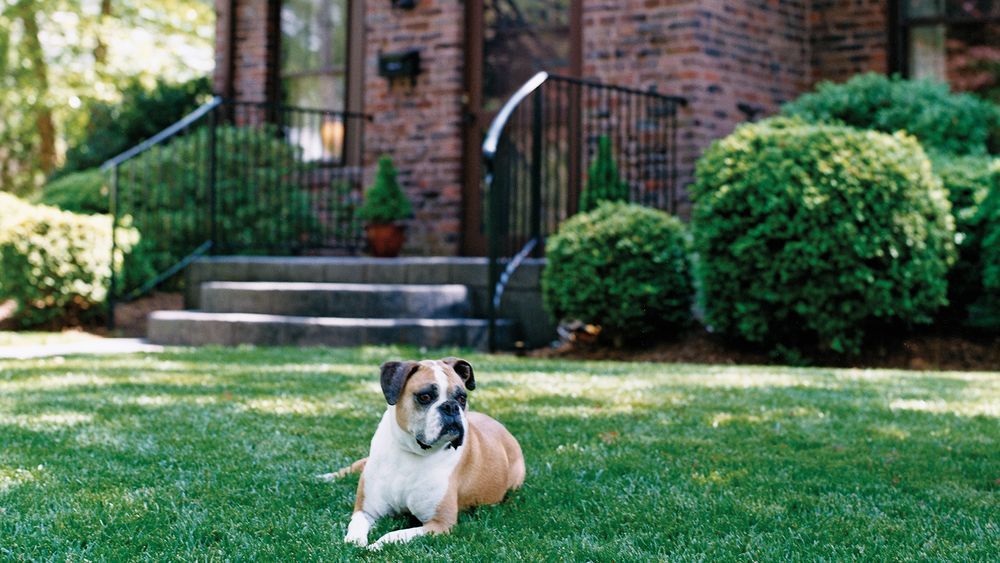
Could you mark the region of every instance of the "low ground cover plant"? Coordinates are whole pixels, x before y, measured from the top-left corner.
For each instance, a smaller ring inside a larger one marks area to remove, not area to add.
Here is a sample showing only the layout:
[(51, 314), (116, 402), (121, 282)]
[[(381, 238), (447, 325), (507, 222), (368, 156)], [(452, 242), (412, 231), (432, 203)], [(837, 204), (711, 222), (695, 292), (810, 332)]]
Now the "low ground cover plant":
[(661, 211), (627, 203), (602, 202), (593, 211), (579, 214), (565, 222), (546, 244), (547, 265), (542, 274), (542, 288), (545, 306), (554, 319), (575, 321), (600, 326), (602, 339), (617, 345), (641, 342), (654, 336), (662, 336), (661, 331), (677, 329), (690, 321), (693, 292), (687, 255), (688, 247), (685, 227), (676, 219)]
[(936, 311), (947, 302), (947, 273), (954, 260), (954, 225), (947, 196), (917, 140), (902, 133), (892, 135), (835, 125), (816, 125), (781, 118), (740, 126), (732, 135), (713, 144), (699, 162), (691, 194), (695, 205), (692, 222), (706, 322), (715, 331), (782, 350), (858, 353), (868, 330), (931, 322)]
[[(4, 209), (0, 221), (0, 301), (11, 299), (17, 304), (12, 320), (20, 327), (39, 326), (59, 320), (59, 324), (79, 324), (100, 315), (109, 289), (111, 270), (111, 220), (108, 216), (72, 214), (53, 207), (30, 204), (11, 195), (0, 193), (0, 209)], [(120, 229), (117, 236), (120, 251), (126, 252), (137, 241), (138, 233), (131, 229)]]
[[(453, 533), (388, 547), (374, 559), (444, 561), (568, 561), (758, 560), (994, 560), (998, 541), (995, 473), (1000, 464), (1000, 390), (997, 373), (888, 371), (564, 361), (463, 354), (476, 368), (477, 389), (470, 393), (469, 408), (500, 419), (521, 442), (527, 465), (526, 485), (502, 503), (462, 514)], [(0, 462), (0, 560), (351, 560), (367, 555), (342, 541), (354, 500), (356, 476), (328, 483), (314, 478), (364, 456), (385, 404), (377, 382), (379, 362), (392, 359), (446, 356), (455, 353), (369, 347), (358, 349), (178, 349), (159, 355), (72, 357), (0, 362), (0, 433), (4, 450)], [(401, 516), (380, 521), (372, 536), (411, 525)]]
[(34, 199), (34, 202), (59, 208), (69, 212), (88, 214), (109, 214), (110, 195), (109, 190), (109, 174), (96, 167), (83, 171), (70, 173), (50, 182), (44, 186)]

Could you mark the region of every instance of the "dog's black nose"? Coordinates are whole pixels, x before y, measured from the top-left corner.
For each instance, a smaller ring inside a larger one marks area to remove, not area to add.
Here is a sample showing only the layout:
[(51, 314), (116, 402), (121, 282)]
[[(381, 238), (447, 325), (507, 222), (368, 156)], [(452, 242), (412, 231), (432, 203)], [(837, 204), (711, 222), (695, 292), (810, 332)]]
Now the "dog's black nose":
[(445, 415), (454, 417), (459, 415), (461, 408), (456, 400), (450, 400), (443, 403), (439, 408), (441, 412)]

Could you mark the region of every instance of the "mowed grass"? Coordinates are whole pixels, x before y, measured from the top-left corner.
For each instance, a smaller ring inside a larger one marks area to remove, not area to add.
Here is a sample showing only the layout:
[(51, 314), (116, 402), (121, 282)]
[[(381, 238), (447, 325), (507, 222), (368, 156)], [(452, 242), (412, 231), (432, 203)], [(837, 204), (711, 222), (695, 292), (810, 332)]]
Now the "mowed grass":
[[(525, 486), (501, 504), (463, 513), (451, 535), (423, 538), (373, 554), (341, 543), (354, 499), (356, 476), (328, 484), (313, 478), (365, 455), (370, 437), (385, 406), (377, 382), (377, 365), (386, 359), (418, 357), (412, 349), (370, 348), (349, 350), (293, 349), (182, 350), (163, 354), (0, 362), (0, 560), (344, 560), (644, 560), (908, 559), (995, 560), (1000, 552), (1000, 373), (938, 373), (579, 362), (469, 355), (479, 382), (469, 405), (504, 422), (522, 444), (529, 467)], [(381, 521), (370, 538), (411, 524), (403, 517)]]

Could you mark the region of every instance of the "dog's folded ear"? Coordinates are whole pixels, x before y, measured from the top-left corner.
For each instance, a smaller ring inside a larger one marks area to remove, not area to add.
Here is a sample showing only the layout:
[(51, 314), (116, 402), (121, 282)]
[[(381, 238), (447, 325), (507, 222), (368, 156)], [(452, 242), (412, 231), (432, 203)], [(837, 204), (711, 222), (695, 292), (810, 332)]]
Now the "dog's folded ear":
[(383, 393), (388, 404), (392, 406), (396, 404), (408, 378), (418, 369), (419, 365), (417, 362), (407, 361), (388, 361), (381, 365), (381, 373), (380, 380)]
[(449, 357), (441, 360), (444, 363), (452, 367), (458, 376), (463, 380), (465, 387), (469, 390), (475, 389), (475, 381), (473, 368), (470, 363), (462, 359), (453, 357)]

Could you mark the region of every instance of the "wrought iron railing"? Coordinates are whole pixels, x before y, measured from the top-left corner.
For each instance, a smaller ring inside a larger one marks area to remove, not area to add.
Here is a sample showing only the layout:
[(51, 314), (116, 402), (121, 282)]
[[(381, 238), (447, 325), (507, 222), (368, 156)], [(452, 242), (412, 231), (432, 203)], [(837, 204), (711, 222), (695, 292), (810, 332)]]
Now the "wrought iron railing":
[[(363, 125), (367, 118), (361, 114), (297, 108), (253, 102), (229, 102), (216, 97), (169, 128), (104, 164), (109, 180), (113, 225), (137, 230), (140, 240), (125, 253), (124, 261), (114, 261), (109, 294), (109, 322), (113, 324), (115, 303), (139, 297), (171, 278), (198, 256), (211, 252), (267, 254), (296, 254), (320, 249), (354, 254), (362, 245), (363, 229), (355, 211), (361, 201)], [(113, 256), (120, 254), (118, 247), (112, 249)]]
[(687, 104), (684, 98), (538, 72), (526, 83), (509, 99), (494, 119), (483, 144), (486, 195), (483, 200), (488, 243), (489, 289), (488, 312), (491, 350), (496, 348), (495, 326), (506, 284), (525, 258), (543, 255), (545, 238), (578, 209), (581, 194), (588, 182), (588, 171), (601, 142), (610, 143), (622, 180), (628, 184), (630, 201), (676, 213), (678, 201), (677, 133), (679, 107)]

